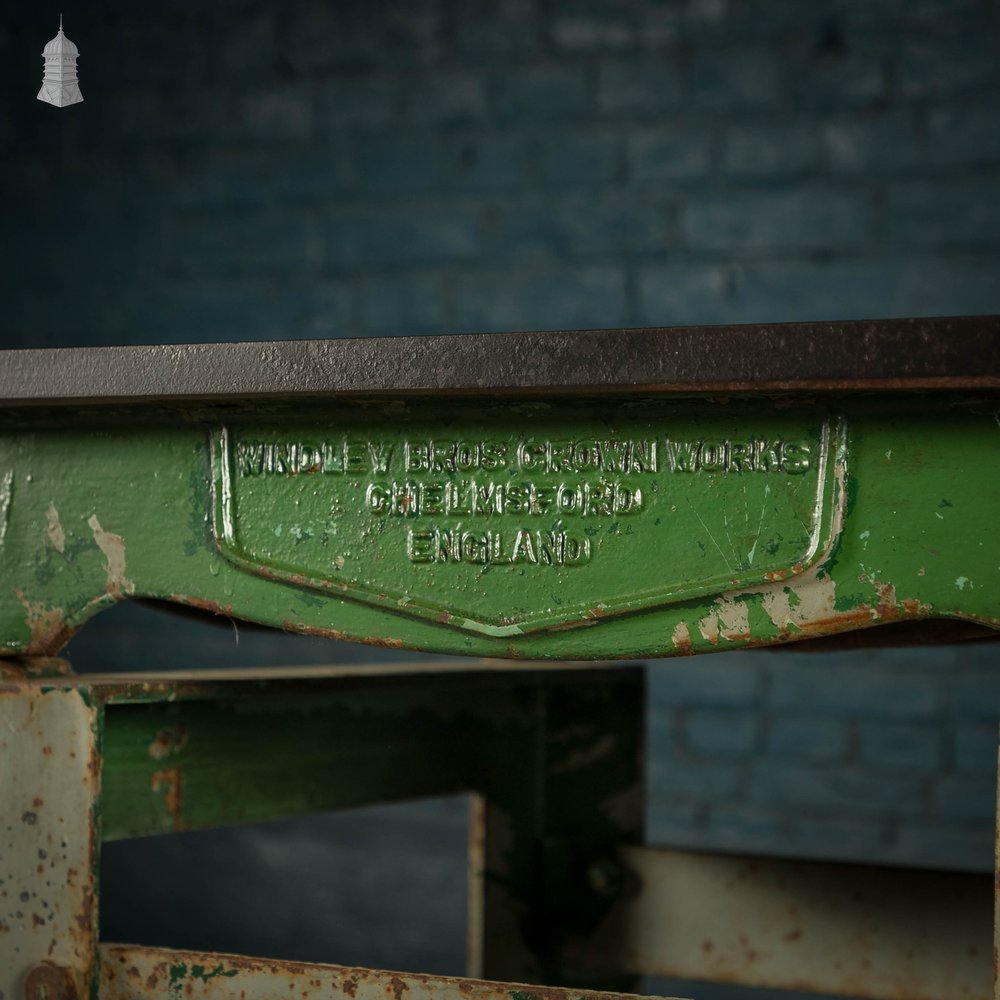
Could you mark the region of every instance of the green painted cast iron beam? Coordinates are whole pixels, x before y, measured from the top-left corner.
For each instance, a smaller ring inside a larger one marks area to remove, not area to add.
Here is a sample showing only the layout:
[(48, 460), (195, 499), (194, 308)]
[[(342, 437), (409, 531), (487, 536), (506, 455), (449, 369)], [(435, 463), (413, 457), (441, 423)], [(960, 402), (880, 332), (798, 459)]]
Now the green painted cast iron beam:
[[(771, 644), (902, 621), (948, 617), (1000, 629), (1000, 536), (992, 529), (1000, 502), (1000, 402), (980, 377), (920, 396), (911, 391), (852, 393), (825, 389), (774, 395), (627, 392), (618, 382), (601, 394), (516, 395), (496, 390), (475, 398), (447, 393), (276, 399), (137, 400), (126, 406), (41, 402), (0, 410), (0, 648), (7, 656), (52, 654), (90, 617), (117, 601), (140, 597), (171, 601), (294, 631), (445, 653), (545, 659), (648, 657)], [(987, 350), (985, 372), (1000, 367)]]
[[(138, 684), (123, 694), (112, 684), (88, 689), (104, 703), (102, 787), (102, 837), (107, 840), (267, 820), (374, 803), (503, 787), (502, 776), (493, 774), (519, 744), (531, 745), (538, 722), (526, 708), (538, 691), (566, 681), (541, 672), (536, 678), (507, 679), (505, 675), (386, 676), (355, 681), (342, 679), (192, 685), (190, 695), (171, 701), (145, 698)], [(531, 795), (531, 773), (516, 768), (502, 771), (516, 786), (510, 795)]]
[(138, 411), (11, 416), (0, 439), (4, 585), (0, 593), (0, 641), (8, 655), (54, 653), (88, 618), (119, 600), (149, 596), (292, 630), (449, 653), (559, 659), (652, 656), (771, 643), (904, 619), (953, 617), (1000, 626), (1000, 538), (991, 528), (1000, 504), (1000, 401), (959, 398), (846, 398), (816, 402), (780, 400), (407, 401), (323, 404), (232, 413), (167, 414)]

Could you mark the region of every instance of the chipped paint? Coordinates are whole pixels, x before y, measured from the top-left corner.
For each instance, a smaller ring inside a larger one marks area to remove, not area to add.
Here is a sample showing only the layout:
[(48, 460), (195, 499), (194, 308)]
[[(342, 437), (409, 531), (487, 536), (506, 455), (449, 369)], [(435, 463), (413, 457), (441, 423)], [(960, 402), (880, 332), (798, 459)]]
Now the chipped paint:
[(673, 647), (679, 652), (691, 652), (692, 642), (688, 624), (684, 621), (678, 621), (675, 626), (671, 638)]
[(63, 554), (65, 550), (65, 536), (54, 501), (50, 503), (46, 512), (47, 534), (50, 542), (57, 552)]
[[(842, 443), (834, 457), (834, 476), (836, 487), (836, 498), (833, 504), (829, 539), (826, 551), (805, 571), (792, 579), (741, 591), (737, 596), (759, 595), (763, 609), (778, 631), (777, 640), (800, 637), (823, 630), (822, 623), (829, 622), (835, 615), (836, 586), (833, 577), (827, 572), (826, 559), (843, 532), (846, 515), (847, 497), (847, 449)], [(766, 636), (754, 636), (752, 641), (763, 642)]]
[(719, 625), (718, 616), (713, 611), (697, 622), (697, 629), (703, 639), (714, 646), (718, 644), (719, 638)]
[(125, 542), (122, 536), (106, 531), (102, 527), (96, 514), (92, 514), (87, 522), (92, 531), (94, 540), (106, 558), (107, 593), (115, 598), (134, 593), (135, 586), (126, 576)]
[(5, 542), (13, 493), (14, 470), (7, 470), (0, 481), (0, 547)]
[(750, 637), (749, 607), (743, 596), (746, 591), (733, 595), (722, 595), (714, 600), (709, 614), (699, 620), (697, 627), (702, 637), (714, 646), (718, 644), (720, 638), (733, 642), (744, 640)]
[(775, 626), (785, 634), (791, 630), (810, 632), (814, 623), (830, 620), (836, 615), (835, 606), (836, 588), (833, 578), (816, 570), (811, 570), (806, 576), (787, 585), (774, 585), (756, 591), (761, 594), (763, 608)]
[[(806, 566), (798, 562), (786, 571), (767, 574), (770, 582), (721, 594), (713, 599), (708, 612), (697, 621), (697, 629), (702, 639), (712, 647), (719, 647), (720, 639), (734, 643), (764, 644), (834, 631), (836, 586), (827, 569), (826, 562), (843, 531), (846, 515), (847, 491), (847, 451), (842, 427), (837, 440), (833, 443), (833, 498), (830, 502), (830, 524), (821, 549), (818, 532), (814, 537), (817, 548), (809, 554)], [(773, 636), (752, 631), (750, 620), (750, 601), (757, 599), (776, 630)], [(818, 493), (816, 499), (817, 511), (825, 501), (822, 494)]]

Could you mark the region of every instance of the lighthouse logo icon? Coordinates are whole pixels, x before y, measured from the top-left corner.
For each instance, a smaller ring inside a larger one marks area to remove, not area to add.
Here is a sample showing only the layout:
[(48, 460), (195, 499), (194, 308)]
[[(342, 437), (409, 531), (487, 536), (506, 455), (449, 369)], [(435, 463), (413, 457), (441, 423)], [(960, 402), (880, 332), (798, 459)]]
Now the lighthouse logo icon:
[(58, 34), (46, 44), (43, 50), (44, 71), (43, 82), (36, 99), (59, 107), (63, 107), (82, 102), (83, 98), (78, 84), (76, 64), (79, 53), (76, 45), (64, 35), (61, 15)]

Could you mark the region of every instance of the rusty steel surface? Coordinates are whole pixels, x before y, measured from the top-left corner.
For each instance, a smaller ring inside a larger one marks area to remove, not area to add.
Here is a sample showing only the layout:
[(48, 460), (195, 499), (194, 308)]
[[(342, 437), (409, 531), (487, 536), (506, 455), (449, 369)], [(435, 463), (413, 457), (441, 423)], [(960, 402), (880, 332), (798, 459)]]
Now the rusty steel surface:
[(629, 847), (622, 856), (634, 879), (634, 894), (623, 899), (609, 920), (585, 957), (596, 964), (645, 974), (886, 1000), (989, 1000), (993, 995), (992, 886), (988, 876), (766, 859), (755, 859)]
[(1000, 322), (996, 316), (728, 326), (216, 344), (67, 348), (0, 352), (0, 405), (74, 401), (92, 403), (176, 399), (227, 400), (309, 395), (464, 392), (532, 393), (558, 391), (644, 391), (691, 392), (840, 389), (995, 388), (1000, 386)]
[(98, 711), (80, 691), (49, 688), (0, 679), (0, 992), (9, 1000), (20, 1000), (26, 991), (46, 994), (38, 1000), (53, 1000), (72, 995), (87, 997), (95, 960), (98, 841), (95, 811), (100, 779), (100, 760), (97, 747)]
[(101, 944), (99, 1000), (233, 1000), (342, 1000), (528, 1000), (617, 1000), (630, 994), (571, 989), (329, 965), (313, 964), (115, 944)]

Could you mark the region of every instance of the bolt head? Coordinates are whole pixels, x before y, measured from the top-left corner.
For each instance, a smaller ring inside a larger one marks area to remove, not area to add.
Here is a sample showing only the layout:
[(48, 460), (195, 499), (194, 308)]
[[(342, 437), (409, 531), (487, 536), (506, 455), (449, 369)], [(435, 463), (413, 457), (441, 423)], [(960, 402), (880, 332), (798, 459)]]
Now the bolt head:
[(28, 973), (25, 982), (25, 1000), (78, 1000), (78, 989), (71, 970), (48, 961), (38, 962)]

